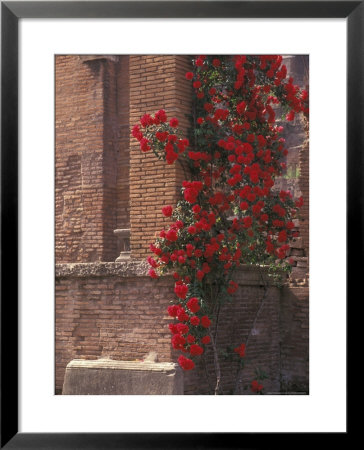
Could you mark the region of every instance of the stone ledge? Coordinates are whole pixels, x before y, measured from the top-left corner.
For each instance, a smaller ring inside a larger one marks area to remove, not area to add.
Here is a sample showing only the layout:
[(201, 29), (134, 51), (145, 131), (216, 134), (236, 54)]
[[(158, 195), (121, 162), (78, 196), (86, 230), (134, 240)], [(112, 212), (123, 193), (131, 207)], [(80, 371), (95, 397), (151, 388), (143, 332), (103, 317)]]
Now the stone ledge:
[[(127, 261), (113, 262), (74, 263), (68, 263), (56, 264), (55, 271), (55, 275), (56, 279), (67, 278), (85, 278), (108, 277), (130, 278), (137, 277), (145, 277), (150, 278), (148, 274), (150, 266), (146, 261), (140, 260), (125, 260)], [(268, 266), (262, 266), (259, 267), (251, 265), (242, 265), (235, 273), (235, 281), (241, 285), (247, 285), (260, 286), (264, 283), (269, 283), (271, 280), (268, 274)], [(165, 280), (172, 279), (171, 275), (165, 275), (158, 280)]]
[(55, 278), (75, 278), (98, 277), (112, 276), (123, 277), (143, 277), (148, 276), (149, 265), (146, 261), (128, 260), (129, 261), (115, 262), (105, 262), (83, 263), (68, 263), (56, 264), (55, 269)]

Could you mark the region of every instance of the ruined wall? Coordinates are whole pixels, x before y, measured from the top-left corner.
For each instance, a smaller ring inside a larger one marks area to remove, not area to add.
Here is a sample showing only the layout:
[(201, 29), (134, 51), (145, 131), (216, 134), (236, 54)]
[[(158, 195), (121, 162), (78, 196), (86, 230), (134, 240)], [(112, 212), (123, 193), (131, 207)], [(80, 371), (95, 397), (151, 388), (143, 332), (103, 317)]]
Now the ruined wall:
[[(288, 285), (282, 291), (280, 314), (281, 343), (280, 347), (281, 357), (281, 391), (309, 393), (309, 131), (307, 118), (300, 116), (295, 119), (286, 137), (291, 156), (288, 165), (293, 163), (298, 168), (297, 179), (288, 181), (294, 182), (294, 190), (303, 197), (304, 203), (300, 211), (300, 218), (296, 221), (299, 237), (293, 241), (289, 256), (294, 262)], [(300, 55), (290, 59), (287, 66), (290, 74), (298, 85), (309, 91), (309, 56)]]
[[(139, 142), (135, 139), (131, 139), (130, 144), (130, 214), (131, 236), (131, 257), (137, 259), (145, 259), (149, 253), (149, 244), (154, 241), (155, 236), (169, 221), (162, 214), (161, 210), (163, 206), (176, 203), (180, 196), (182, 176), (182, 168), (177, 164), (169, 165), (162, 161), (157, 160), (152, 152), (145, 153), (141, 152)], [(187, 131), (189, 122), (187, 117), (191, 109), (192, 94), (190, 82), (185, 79), (184, 75), (189, 69), (189, 60), (187, 56), (137, 55), (139, 56), (130, 56), (129, 74), (130, 96), (130, 126), (138, 124), (141, 116), (147, 113), (152, 114), (161, 109), (165, 109), (168, 118), (178, 117), (181, 131)]]
[(124, 262), (126, 263), (61, 264), (56, 266), (56, 392), (60, 393), (62, 387), (65, 367), (73, 359), (95, 359), (103, 357), (119, 360), (132, 360), (141, 359), (151, 350), (158, 351), (160, 361), (171, 361), (170, 331), (167, 327), (166, 306), (173, 295), (173, 284), (166, 278), (155, 283), (147, 274), (147, 267), (146, 263)]
[[(174, 298), (174, 282), (172, 277), (164, 277), (153, 281), (147, 274), (148, 265), (143, 262), (130, 261), (118, 263), (60, 264), (56, 266), (56, 377), (55, 384), (56, 394), (61, 392), (66, 365), (73, 359), (89, 359), (110, 358), (116, 360), (142, 360), (150, 351), (156, 351), (160, 362), (176, 361), (181, 352), (174, 351), (171, 346), (171, 334), (168, 326), (173, 320), (167, 313), (167, 307)], [(246, 387), (254, 378), (254, 368), (258, 366), (265, 370), (270, 377), (264, 385), (268, 391), (279, 391), (280, 358), (279, 353), (279, 304), (280, 292), (276, 287), (270, 287), (266, 296), (246, 353), (247, 364), (244, 373), (243, 383)], [(234, 295), (234, 301), (226, 305), (221, 312), (220, 330), (217, 340), (218, 349), (225, 350), (228, 345), (238, 346), (245, 340), (251, 328), (263, 297), (262, 278), (267, 281), (265, 273), (261, 275), (256, 268), (242, 267), (238, 277), (239, 288)], [(203, 365), (201, 362), (195, 371), (185, 374), (185, 394), (206, 394), (210, 392)], [(222, 361), (222, 382), (228, 391), (233, 389), (235, 377), (231, 369), (230, 363)], [(213, 374), (214, 370), (211, 348), (207, 345), (206, 358), (208, 371)]]
[(56, 136), (55, 169), (55, 196), (56, 258), (57, 262), (113, 261), (116, 256), (116, 238), (112, 231), (116, 228), (116, 172), (117, 162), (115, 149), (118, 143), (118, 130), (119, 118), (117, 112), (115, 81), (118, 58), (109, 56), (94, 56), (58, 55), (55, 59), (56, 118), (55, 125)]
[[(65, 366), (72, 359), (110, 357), (116, 359), (139, 359), (157, 347), (161, 362), (175, 360), (177, 354), (171, 349), (166, 308), (174, 296), (172, 279), (152, 280), (146, 276), (145, 267), (141, 262), (149, 253), (149, 244), (169, 220), (161, 214), (162, 205), (177, 203), (184, 174), (180, 165), (169, 166), (155, 159), (151, 153), (142, 153), (136, 140), (131, 138), (131, 127), (139, 121), (141, 115), (165, 108), (168, 117), (177, 116), (183, 132), (189, 128), (188, 116), (191, 108), (191, 86), (184, 76), (190, 69), (189, 57), (184, 55), (147, 55), (95, 56), (59, 55), (55, 57), (56, 77), (56, 190), (55, 194), (56, 264), (56, 390), (61, 390)], [(250, 339), (247, 360), (256, 361), (269, 372), (268, 390), (275, 392), (280, 389), (308, 391), (308, 277), (309, 171), (305, 124), (297, 119), (286, 131), (287, 145), (290, 151), (287, 164), (298, 168), (288, 173), (300, 174), (299, 178), (283, 178), (277, 188), (292, 189), (304, 198), (302, 217), (296, 224), (301, 236), (292, 243), (289, 256), (295, 261), (289, 285), (282, 294), (275, 288), (271, 288), (258, 322), (256, 333)], [(253, 273), (245, 270), (233, 308), (227, 305), (222, 313), (228, 325), (218, 338), (222, 349), (228, 344), (238, 345), (246, 337), (262, 294), (262, 288)], [(189, 394), (210, 392), (202, 366), (185, 377), (185, 392)], [(129, 260), (119, 264), (113, 263), (123, 249), (123, 244), (114, 233), (115, 229), (131, 229)], [(308, 83), (302, 56), (289, 59), (288, 69), (300, 85)], [(227, 365), (223, 363), (223, 380), (231, 387), (234, 378)], [(246, 365), (244, 386), (253, 378), (253, 365)], [(210, 373), (214, 371), (211, 355), (207, 352), (207, 366)]]

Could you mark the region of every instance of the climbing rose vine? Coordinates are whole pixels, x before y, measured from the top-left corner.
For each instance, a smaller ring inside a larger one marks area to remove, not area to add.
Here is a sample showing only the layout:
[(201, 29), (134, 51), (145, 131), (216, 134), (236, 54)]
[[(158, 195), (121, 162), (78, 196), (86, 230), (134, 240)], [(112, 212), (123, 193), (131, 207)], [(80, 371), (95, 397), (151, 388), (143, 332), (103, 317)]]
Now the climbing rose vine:
[[(288, 79), (286, 66), (282, 64), (282, 56), (198, 56), (192, 60), (193, 70), (185, 74), (186, 79), (191, 81), (194, 94), (192, 125), (188, 136), (182, 136), (177, 117), (168, 118), (164, 109), (152, 115), (146, 113), (132, 129), (132, 134), (139, 142), (142, 153), (152, 151), (157, 158), (173, 164), (178, 160), (189, 175), (182, 183), (182, 199), (175, 205), (164, 205), (162, 214), (173, 221), (150, 246), (153, 256), (148, 257), (151, 277), (156, 278), (165, 273), (173, 273), (176, 299), (168, 308), (168, 313), (175, 321), (169, 325), (172, 347), (181, 352), (178, 361), (183, 370), (191, 370), (207, 345), (212, 345), (217, 365), (216, 334), (210, 330), (216, 323), (221, 304), (231, 299), (238, 286), (234, 279), (234, 271), (242, 264), (264, 264), (289, 268), (286, 258), (290, 239), (293, 235), (294, 220), (302, 203), (302, 199), (294, 200), (290, 192), (273, 190), (274, 180), (284, 172), (285, 141), (281, 136), (283, 128), (276, 124), (277, 111), (284, 114), (287, 121), (292, 121), (300, 112), (308, 116), (308, 94)], [(245, 343), (234, 349), (235, 357), (242, 359), (245, 355)], [(253, 392), (261, 393), (263, 386), (255, 379), (250, 387)]]

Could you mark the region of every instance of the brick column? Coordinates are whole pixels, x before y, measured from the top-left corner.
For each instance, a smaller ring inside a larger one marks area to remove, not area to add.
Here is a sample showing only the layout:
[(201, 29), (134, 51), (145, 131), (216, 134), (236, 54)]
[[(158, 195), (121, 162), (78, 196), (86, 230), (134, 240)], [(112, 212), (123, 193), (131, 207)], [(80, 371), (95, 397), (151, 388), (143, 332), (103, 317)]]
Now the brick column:
[[(132, 138), (130, 142), (130, 215), (131, 237), (131, 258), (143, 259), (150, 253), (149, 244), (154, 241), (156, 235), (169, 221), (164, 218), (160, 209), (167, 204), (175, 205), (180, 195), (180, 189), (183, 176), (182, 171), (178, 164), (168, 165), (164, 162), (156, 159), (153, 153), (142, 153), (138, 142)], [(189, 125), (187, 116), (191, 111), (192, 93), (190, 83), (185, 78), (185, 72), (190, 70), (188, 56), (137, 55), (129, 57), (130, 109), (130, 127), (139, 122), (140, 117), (146, 113), (154, 113), (160, 109), (165, 109), (169, 118), (175, 116), (179, 119), (181, 127), (186, 132)]]
[(118, 127), (116, 85), (116, 66), (119, 57), (103, 56), (90, 56), (60, 55), (55, 58), (56, 74), (56, 153), (55, 157), (56, 173), (56, 209), (55, 213), (56, 233), (56, 262), (70, 262), (112, 261), (117, 257), (116, 238), (112, 231), (116, 228), (116, 149), (118, 134)]

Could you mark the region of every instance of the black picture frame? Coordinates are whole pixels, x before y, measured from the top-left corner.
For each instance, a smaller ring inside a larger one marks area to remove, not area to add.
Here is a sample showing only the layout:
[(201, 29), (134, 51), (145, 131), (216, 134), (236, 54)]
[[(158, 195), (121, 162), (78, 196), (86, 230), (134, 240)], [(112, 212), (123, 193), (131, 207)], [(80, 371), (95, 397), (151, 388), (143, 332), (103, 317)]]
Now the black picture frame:
[[(59, 433), (18, 433), (18, 426), (18, 269), (18, 52), (18, 21), (22, 18), (176, 18), (347, 18), (347, 67), (348, 82), (347, 91), (347, 250), (347, 311), (349, 298), (353, 297), (359, 287), (363, 266), (360, 256), (363, 248), (363, 168), (364, 48), (363, 24), (364, 20), (364, 1), (196, 1), (192, 2), (124, 1), (66, 1), (26, 1), (2, 1), (1, 6), (1, 448), (12, 449), (129, 449), (149, 448), (156, 449), (207, 448), (211, 449), (242, 448), (271, 448), (271, 441), (278, 441), (282, 448), (297, 442), (297, 433)], [(299, 444), (307, 444), (312, 437), (317, 444), (327, 443), (327, 433), (305, 433), (299, 436)], [(336, 433), (335, 439), (337, 443), (349, 437), (349, 415), (347, 412), (347, 433)], [(352, 350), (348, 340), (348, 356)]]

